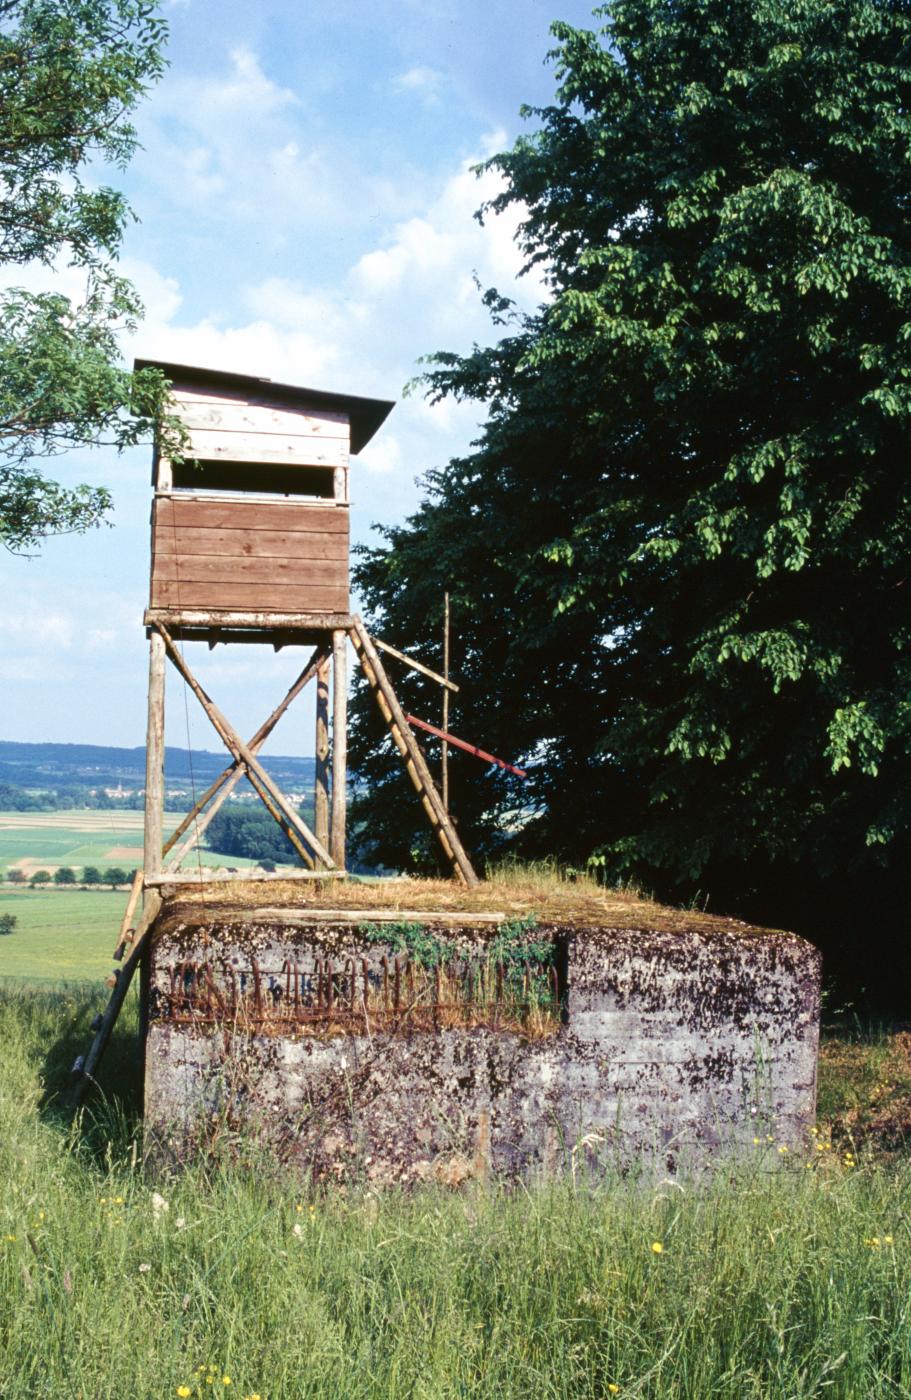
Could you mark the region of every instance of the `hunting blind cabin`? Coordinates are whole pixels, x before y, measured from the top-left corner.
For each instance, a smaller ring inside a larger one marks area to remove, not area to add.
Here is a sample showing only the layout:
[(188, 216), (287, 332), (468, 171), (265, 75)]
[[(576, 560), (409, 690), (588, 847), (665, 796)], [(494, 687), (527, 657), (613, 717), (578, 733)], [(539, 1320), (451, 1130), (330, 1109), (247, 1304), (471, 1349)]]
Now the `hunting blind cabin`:
[[(155, 453), (150, 605), (145, 616), (150, 645), (148, 709), (144, 889), (200, 881), (204, 874), (180, 868), (240, 779), (246, 776), (307, 867), (291, 878), (325, 878), (345, 875), (347, 711), (347, 643), (349, 638), (445, 853), (463, 884), (474, 885), (477, 879), (380, 659), (380, 649), (349, 609), (349, 455), (361, 452), (388, 416), (393, 403), (280, 384), (260, 378), (141, 359), (136, 368), (154, 365), (171, 381), (173, 411), (188, 434), (185, 455), (179, 463)], [(192, 674), (178, 643), (197, 640), (230, 644), (271, 643), (274, 647), (305, 646), (314, 650), (290, 691), (246, 744)], [(163, 843), (165, 669), (168, 658), (194, 692), (234, 761), (202, 797), (167, 843)], [(312, 679), (317, 685), (315, 829), (311, 831), (259, 762), (257, 753), (288, 706)], [(329, 720), (329, 673), (332, 677), (332, 724)]]

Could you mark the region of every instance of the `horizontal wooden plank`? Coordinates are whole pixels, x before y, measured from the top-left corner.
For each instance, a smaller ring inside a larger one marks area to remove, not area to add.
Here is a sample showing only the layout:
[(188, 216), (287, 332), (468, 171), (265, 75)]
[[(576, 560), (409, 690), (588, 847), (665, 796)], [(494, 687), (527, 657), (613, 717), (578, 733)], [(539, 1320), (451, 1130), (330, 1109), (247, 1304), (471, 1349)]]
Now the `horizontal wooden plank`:
[(220, 556), (258, 558), (285, 558), (342, 561), (347, 565), (349, 550), (347, 534), (335, 533), (270, 531), (262, 530), (192, 529), (161, 524), (156, 527), (153, 546), (156, 557), (170, 555)]
[(222, 868), (203, 870), (174, 872), (167, 874), (145, 876), (143, 883), (144, 888), (154, 889), (170, 887), (175, 888), (202, 885), (222, 885), (234, 882), (246, 883), (251, 882), (320, 880), (346, 878), (346, 870), (338, 868), (307, 870), (299, 869), (270, 872), (248, 869), (233, 871)]
[(257, 558), (233, 557), (227, 554), (202, 556), (155, 554), (153, 566), (154, 579), (159, 582), (222, 581), (232, 586), (236, 580), (247, 583), (310, 584), (347, 590), (348, 578), (347, 561), (308, 560), (275, 557)]
[(293, 437), (329, 439), (349, 443), (350, 437), (348, 421), (337, 414), (304, 413), (241, 401), (212, 401), (201, 403), (185, 401), (182, 396), (175, 399), (175, 410), (186, 427), (192, 430), (204, 430), (282, 434)]
[(225, 582), (167, 581), (152, 575), (151, 608), (176, 607), (182, 610), (215, 609), (222, 611), (245, 610), (275, 614), (298, 612), (348, 612), (348, 587), (266, 583), (246, 583), (234, 580)]
[(331, 502), (269, 501), (244, 499), (220, 500), (190, 496), (165, 495), (156, 498), (154, 505), (154, 519), (163, 526), (198, 528), (316, 532), (347, 535), (349, 527), (349, 511), (347, 506)]
[(175, 383), (172, 387), (172, 397), (179, 407), (206, 406), (235, 406), (266, 409), (294, 415), (297, 419), (304, 417), (346, 428), (350, 422), (348, 414), (324, 409), (299, 409), (289, 407), (286, 399), (269, 395), (267, 390), (255, 393), (211, 387), (203, 387)]
[(348, 444), (346, 439), (309, 436), (294, 436), (278, 433), (215, 431), (201, 429), (191, 430), (184, 456), (209, 461), (219, 460), (248, 463), (281, 463), (287, 465), (345, 466), (348, 462)]
[(176, 630), (206, 632), (213, 630), (230, 631), (239, 637), (242, 633), (260, 631), (264, 634), (285, 633), (303, 634), (316, 633), (324, 634), (328, 631), (351, 631), (351, 614), (347, 609), (342, 612), (324, 612), (318, 609), (296, 609), (292, 612), (278, 613), (273, 608), (266, 611), (243, 608), (180, 608), (175, 605), (165, 608), (147, 608), (143, 616), (143, 626), (147, 627), (156, 622), (164, 622), (173, 637)]

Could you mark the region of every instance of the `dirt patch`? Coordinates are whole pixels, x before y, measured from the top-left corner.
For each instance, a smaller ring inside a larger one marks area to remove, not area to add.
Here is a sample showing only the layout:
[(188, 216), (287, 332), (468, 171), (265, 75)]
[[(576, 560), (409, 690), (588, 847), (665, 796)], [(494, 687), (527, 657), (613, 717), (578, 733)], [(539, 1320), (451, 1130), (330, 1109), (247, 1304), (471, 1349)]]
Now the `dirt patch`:
[(142, 850), (141, 846), (124, 846), (115, 846), (106, 852), (103, 859), (107, 860), (130, 861), (140, 861), (142, 856)]

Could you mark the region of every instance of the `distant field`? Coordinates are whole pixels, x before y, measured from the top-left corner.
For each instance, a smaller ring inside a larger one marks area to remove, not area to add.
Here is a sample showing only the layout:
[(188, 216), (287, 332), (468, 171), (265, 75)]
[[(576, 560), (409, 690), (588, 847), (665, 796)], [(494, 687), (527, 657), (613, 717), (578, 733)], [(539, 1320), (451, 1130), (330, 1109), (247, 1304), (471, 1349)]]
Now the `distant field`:
[(32, 812), (0, 812), (0, 869), (4, 874), (12, 866), (18, 866), (29, 874), (40, 867), (52, 872), (59, 866), (81, 867), (87, 864), (104, 867), (115, 863), (130, 868), (141, 865), (143, 817), (142, 812), (63, 811), (50, 813)]
[(18, 920), (15, 933), (0, 938), (0, 978), (11, 977), (37, 984), (59, 983), (65, 981), (88, 981), (98, 984), (113, 968), (112, 955), (127, 899), (126, 890), (22, 890), (6, 887), (0, 893), (0, 912), (13, 914)]
[[(143, 813), (136, 812), (94, 811), (74, 810), (54, 812), (0, 812), (0, 878), (13, 866), (20, 868), (29, 876), (37, 869), (46, 869), (52, 874), (59, 866), (72, 866), (78, 871), (86, 864), (103, 868), (115, 864), (129, 870), (142, 864)], [(242, 868), (254, 865), (253, 861), (203, 850), (203, 864), (214, 867), (228, 866)], [(177, 824), (178, 818), (170, 813), (165, 829), (166, 836)], [(192, 868), (192, 856), (186, 868)]]
[[(7, 977), (43, 984), (74, 980), (98, 983), (112, 970), (111, 956), (127, 899), (126, 888), (115, 890), (50, 887), (42, 889), (20, 888), (7, 883), (0, 887), (0, 913), (13, 913), (19, 922), (15, 934), (0, 937), (0, 979)], [(78, 876), (86, 864), (102, 869), (116, 864), (129, 873), (142, 864), (143, 814), (139, 812), (73, 811), (51, 812), (0, 812), (0, 879), (14, 866), (29, 876), (39, 868), (53, 873), (59, 866), (73, 866)], [(205, 866), (247, 868), (255, 862), (204, 850), (200, 859)], [(190, 854), (184, 868), (195, 869), (197, 856)], [(165, 833), (169, 834), (179, 820), (172, 815)]]

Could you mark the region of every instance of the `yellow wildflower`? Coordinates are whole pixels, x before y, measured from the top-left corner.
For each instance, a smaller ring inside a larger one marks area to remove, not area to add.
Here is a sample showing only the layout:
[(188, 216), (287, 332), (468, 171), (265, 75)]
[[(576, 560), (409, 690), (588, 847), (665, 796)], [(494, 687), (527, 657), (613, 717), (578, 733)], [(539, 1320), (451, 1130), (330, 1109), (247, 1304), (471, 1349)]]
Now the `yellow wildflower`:
[(663, 1251), (663, 1244), (658, 1241), (654, 1241), (651, 1246), (652, 1252), (656, 1254), (661, 1254)]
[(758, 1137), (754, 1137), (753, 1140), (754, 1145), (759, 1145), (760, 1143), (760, 1138)]
[(886, 1244), (891, 1245), (894, 1243), (893, 1237), (890, 1235), (885, 1235), (883, 1238), (883, 1242)]
[(185, 1385), (179, 1385), (176, 1392), (178, 1396), (183, 1398), (183, 1400), (191, 1395), (191, 1390), (189, 1386)]
[(614, 1394), (619, 1393), (620, 1388), (618, 1384), (614, 1383), (608, 1383), (607, 1388), (609, 1393)]
[(787, 1146), (782, 1144), (778, 1148), (778, 1152), (781, 1154), (787, 1154), (789, 1150)]
[(223, 1375), (222, 1380), (223, 1385), (230, 1386), (232, 1383), (231, 1377), (227, 1375)]

